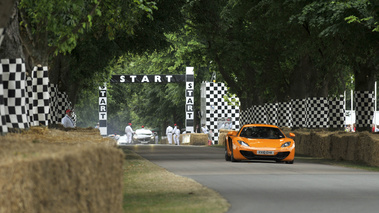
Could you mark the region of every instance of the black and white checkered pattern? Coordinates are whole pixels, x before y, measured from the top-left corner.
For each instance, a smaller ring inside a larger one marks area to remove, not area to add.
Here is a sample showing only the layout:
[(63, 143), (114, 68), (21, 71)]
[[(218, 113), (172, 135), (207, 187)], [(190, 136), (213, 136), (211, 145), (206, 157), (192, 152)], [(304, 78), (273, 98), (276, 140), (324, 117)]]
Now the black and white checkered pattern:
[[(227, 92), (227, 87), (225, 87), (224, 83), (219, 83), (207, 82), (205, 86), (205, 94), (206, 100), (205, 98), (206, 106), (206, 125), (209, 129), (213, 131), (214, 135), (212, 139), (214, 142), (218, 141), (218, 131), (217, 120), (220, 118), (231, 118), (232, 126), (233, 129), (239, 129), (239, 114), (240, 114), (238, 106), (234, 106), (228, 105), (228, 103), (224, 100), (224, 96)], [(239, 105), (238, 97), (237, 102)]]
[(328, 113), (329, 121), (329, 127), (332, 128), (343, 128), (345, 123), (345, 117), (344, 100), (344, 96), (338, 96), (340, 97), (330, 98), (329, 99), (329, 115)]
[(251, 119), (255, 122), (253, 123), (262, 124), (267, 124), (267, 119), (264, 105), (255, 105), (252, 107), (253, 111), (253, 119)]
[(250, 116), (248, 114), (248, 110), (240, 110), (239, 122), (240, 126), (242, 126), (249, 123)]
[(373, 116), (374, 110), (374, 92), (372, 91), (355, 91), (355, 95), (354, 97), (356, 105), (356, 126), (359, 127), (370, 127), (372, 123)]
[[(65, 111), (68, 109), (72, 109), (71, 104), (71, 102), (69, 102), (67, 94), (64, 92), (60, 92), (57, 85), (55, 84), (50, 84), (50, 124), (60, 124), (62, 119), (65, 115)], [(74, 126), (76, 126), (76, 115), (73, 111), (72, 116), (72, 118), (74, 122)]]
[(16, 59), (1, 59), (2, 72), (3, 90), (3, 96), (6, 121), (7, 128), (15, 128), (22, 129), (29, 128), (29, 125), (26, 110), (26, 100), (25, 96), (26, 92), (25, 90), (26, 86), (26, 72), (25, 65), (23, 59), (20, 58)]
[(328, 99), (324, 97), (315, 97), (311, 98), (307, 98), (307, 127), (310, 128), (327, 128), (328, 126), (328, 114), (329, 110), (328, 103)]
[(48, 126), (50, 118), (50, 104), (49, 85), (48, 70), (46, 66), (42, 67), (34, 67), (32, 74), (33, 99), (33, 113), (34, 117), (33, 118), (34, 126), (45, 125), (43, 126)]
[(0, 63), (0, 135), (8, 132), (8, 128), (6, 122), (6, 117), (4, 101), (4, 95), (3, 78), (3, 69)]
[(276, 125), (277, 125), (278, 121), (278, 104), (276, 103), (266, 103), (264, 106), (266, 114), (267, 122), (267, 124)]
[(50, 83), (50, 119), (50, 124), (56, 124), (60, 123), (60, 120), (58, 120), (58, 100), (58, 86), (55, 84)]
[(298, 128), (306, 128), (307, 126), (307, 100), (305, 99), (292, 99), (291, 101), (291, 105), (292, 119), (293, 127)]
[(278, 105), (278, 126), (281, 127), (292, 127), (292, 116), (291, 103), (289, 102), (279, 102)]
[(29, 76), (27, 76), (26, 83), (26, 101), (27, 111), (29, 126), (33, 126), (34, 125), (33, 118), (33, 95), (32, 78)]
[(2, 43), (2, 42), (4, 38), (5, 30), (4, 28), (0, 28), (0, 47)]

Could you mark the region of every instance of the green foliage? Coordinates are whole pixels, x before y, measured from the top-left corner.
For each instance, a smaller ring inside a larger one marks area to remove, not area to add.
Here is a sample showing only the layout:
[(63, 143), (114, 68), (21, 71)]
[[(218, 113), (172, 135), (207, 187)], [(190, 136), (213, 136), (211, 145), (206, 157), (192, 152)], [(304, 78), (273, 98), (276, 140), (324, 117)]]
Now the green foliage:
[[(80, 35), (91, 28), (94, 24), (102, 26), (108, 34), (109, 38), (114, 39), (116, 32), (122, 30), (129, 34), (133, 34), (133, 28), (138, 24), (140, 19), (145, 15), (151, 19), (153, 11), (157, 9), (154, 1), (140, 1), (136, 0), (132, 1), (112, 0), (81, 0), (77, 1), (45, 0), (20, 0), (20, 6), (23, 16), (23, 20), (22, 24), (34, 35), (42, 35), (46, 33), (47, 37), (43, 42), (54, 49), (56, 54), (59, 52), (67, 53), (72, 51), (76, 46)], [(44, 39), (40, 37), (38, 39)]]

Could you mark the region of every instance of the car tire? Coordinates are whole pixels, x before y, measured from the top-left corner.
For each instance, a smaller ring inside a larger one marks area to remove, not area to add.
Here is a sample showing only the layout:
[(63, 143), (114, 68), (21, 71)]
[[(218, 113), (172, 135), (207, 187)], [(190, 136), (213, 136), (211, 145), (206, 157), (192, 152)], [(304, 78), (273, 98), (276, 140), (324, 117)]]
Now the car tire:
[(294, 164), (294, 160), (290, 161), (287, 161), (284, 163), (289, 164)]
[(226, 148), (225, 150), (225, 160), (227, 161), (231, 161), (231, 157), (228, 155), (227, 150)]
[(231, 157), (230, 155), (231, 161), (232, 162), (237, 162), (240, 161), (235, 159), (233, 153), (233, 149), (231, 152)]

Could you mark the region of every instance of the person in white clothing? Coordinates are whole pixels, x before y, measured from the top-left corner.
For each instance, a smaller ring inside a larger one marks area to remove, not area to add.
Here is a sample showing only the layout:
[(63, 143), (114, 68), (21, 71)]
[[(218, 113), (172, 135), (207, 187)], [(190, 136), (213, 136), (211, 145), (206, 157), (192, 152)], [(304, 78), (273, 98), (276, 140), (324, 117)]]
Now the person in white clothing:
[(132, 143), (132, 135), (134, 132), (131, 126), (133, 125), (130, 123), (129, 122), (125, 129), (125, 131), (127, 138), (127, 143)]
[(62, 125), (66, 128), (74, 128), (74, 123), (71, 117), (71, 115), (72, 111), (69, 109), (67, 109), (66, 112), (65, 118), (64, 116), (61, 121)]
[(177, 128), (177, 124), (174, 124), (174, 128), (172, 132), (174, 135), (175, 133)]
[(172, 144), (172, 138), (173, 128), (169, 125), (166, 129), (166, 133), (169, 145), (170, 144)]
[(180, 131), (179, 127), (177, 127), (174, 132), (174, 139), (175, 145), (180, 145), (179, 136), (180, 138)]
[(206, 134), (208, 134), (208, 130), (206, 126), (205, 125), (204, 123), (201, 128), (202, 132)]
[(201, 129), (203, 133), (208, 135), (208, 142), (209, 146), (211, 142), (213, 145), (212, 138), (212, 133), (213, 135), (212, 131), (208, 130), (205, 124), (204, 123)]

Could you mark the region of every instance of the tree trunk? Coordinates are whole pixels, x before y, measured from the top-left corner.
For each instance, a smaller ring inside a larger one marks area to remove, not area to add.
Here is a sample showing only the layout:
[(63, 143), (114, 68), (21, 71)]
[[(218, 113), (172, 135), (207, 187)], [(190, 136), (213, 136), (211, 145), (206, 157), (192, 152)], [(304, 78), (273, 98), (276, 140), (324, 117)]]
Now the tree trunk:
[(308, 77), (312, 71), (310, 59), (311, 58), (307, 55), (300, 59), (298, 66), (296, 66), (293, 73), (291, 77), (290, 90), (289, 88), (291, 100), (292, 99), (305, 99), (308, 95), (308, 89), (309, 81)]
[(14, 12), (15, 4), (14, 0), (4, 0), (0, 1), (0, 28), (6, 28), (8, 24), (8, 21), (12, 13)]
[[(17, 5), (18, 5), (17, 1), (15, 2), (9, 0), (3, 3), (0, 3), (1, 21), (1, 26), (6, 22), (4, 39), (2, 42), (0, 49), (0, 59), (9, 59), (24, 58), (22, 47), (22, 43), (20, 38), (19, 29), (19, 23)], [(6, 13), (2, 10), (6, 8), (10, 9)], [(3, 20), (3, 16), (6, 16), (8, 13), (8, 17), (4, 17), (7, 18)], [(11, 8), (9, 4), (13, 5)], [(4, 8), (2, 7), (4, 4)]]

